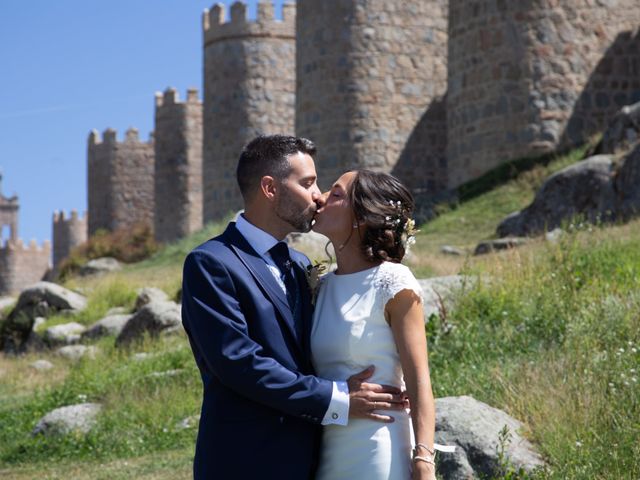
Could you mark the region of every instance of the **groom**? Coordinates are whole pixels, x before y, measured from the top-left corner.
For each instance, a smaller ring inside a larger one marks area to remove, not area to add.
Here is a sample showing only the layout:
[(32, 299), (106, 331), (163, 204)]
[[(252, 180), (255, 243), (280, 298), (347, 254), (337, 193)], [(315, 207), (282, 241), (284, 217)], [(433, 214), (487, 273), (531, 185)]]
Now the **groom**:
[(194, 464), (194, 479), (305, 479), (313, 477), (319, 446), (321, 425), (333, 424), (346, 425), (349, 417), (368, 418), (379, 421), (392, 421), (391, 417), (378, 414), (374, 410), (398, 410), (403, 408), (402, 396), (397, 389), (366, 383), (373, 372), (372, 367), (341, 382), (314, 377), (309, 345), (312, 309), (304, 268), (309, 262), (306, 256), (289, 248), (282, 240), (292, 231), (309, 231), (318, 205), (322, 202), (313, 159), (316, 147), (310, 140), (288, 136), (260, 136), (248, 144), (241, 154), (237, 169), (237, 178), (244, 202), (244, 213), (219, 236), (195, 248), (186, 258), (183, 275), (183, 321), (204, 385), (203, 401)]

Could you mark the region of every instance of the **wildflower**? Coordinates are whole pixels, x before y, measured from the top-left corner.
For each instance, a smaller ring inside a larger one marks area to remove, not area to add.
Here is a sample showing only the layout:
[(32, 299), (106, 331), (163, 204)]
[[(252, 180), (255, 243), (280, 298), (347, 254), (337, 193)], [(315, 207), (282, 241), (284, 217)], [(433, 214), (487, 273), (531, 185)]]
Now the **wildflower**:
[(575, 445), (578, 447), (582, 447), (583, 444), (581, 443), (583, 442), (577, 441), (576, 440)]
[(77, 397), (78, 400), (83, 402), (87, 400), (87, 398), (88, 398), (86, 394), (78, 394)]

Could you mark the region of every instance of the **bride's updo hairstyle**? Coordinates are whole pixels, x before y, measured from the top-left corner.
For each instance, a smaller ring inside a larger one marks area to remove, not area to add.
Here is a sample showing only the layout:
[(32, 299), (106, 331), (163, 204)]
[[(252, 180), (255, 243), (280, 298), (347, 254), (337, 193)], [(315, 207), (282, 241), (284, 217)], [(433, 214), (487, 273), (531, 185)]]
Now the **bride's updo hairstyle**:
[(399, 263), (405, 255), (405, 248), (403, 237), (407, 223), (411, 218), (414, 208), (414, 199), (409, 190), (395, 177), (385, 173), (366, 170), (355, 170), (356, 174), (350, 189), (349, 196), (355, 216), (355, 220), (359, 223), (364, 223), (364, 227), (359, 227), (363, 251), (367, 259)]

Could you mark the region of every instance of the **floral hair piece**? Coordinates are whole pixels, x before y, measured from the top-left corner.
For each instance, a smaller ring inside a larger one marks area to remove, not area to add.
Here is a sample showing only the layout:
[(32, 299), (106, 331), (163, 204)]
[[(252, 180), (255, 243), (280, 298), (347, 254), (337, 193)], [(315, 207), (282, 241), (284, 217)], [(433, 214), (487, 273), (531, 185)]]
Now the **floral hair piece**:
[(412, 218), (408, 218), (401, 227), (402, 218), (405, 216), (407, 209), (402, 205), (401, 201), (397, 201), (389, 200), (389, 204), (397, 211), (393, 216), (386, 216), (384, 219), (392, 225), (390, 226), (400, 233), (399, 243), (401, 243), (405, 250), (408, 251), (410, 246), (415, 243), (415, 235), (420, 231), (415, 229), (415, 222)]

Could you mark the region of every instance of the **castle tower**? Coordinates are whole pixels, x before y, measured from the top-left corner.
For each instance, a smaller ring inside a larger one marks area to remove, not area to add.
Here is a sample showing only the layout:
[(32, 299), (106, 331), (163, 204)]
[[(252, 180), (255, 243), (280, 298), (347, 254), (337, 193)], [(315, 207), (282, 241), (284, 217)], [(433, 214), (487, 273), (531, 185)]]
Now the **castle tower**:
[(257, 135), (282, 133), (291, 135), (294, 131), (295, 75), (295, 5), (283, 5), (283, 21), (275, 20), (273, 3), (258, 3), (257, 21), (247, 21), (245, 4), (237, 2), (230, 7), (230, 22), (225, 22), (225, 11), (222, 5), (217, 4), (203, 14), (204, 46), (204, 146), (203, 154), (204, 222), (215, 219), (242, 206), (242, 201), (235, 177), (236, 166), (242, 147)]
[(42, 246), (38, 246), (34, 239), (26, 246), (20, 238), (15, 241), (11, 240), (0, 246), (0, 295), (14, 294), (35, 283), (43, 279), (50, 267), (51, 246), (49, 241), (45, 241)]
[(198, 98), (198, 92), (194, 89), (188, 90), (186, 101), (180, 103), (176, 90), (169, 88), (165, 92), (156, 94), (155, 127), (155, 223), (154, 232), (156, 239), (161, 242), (172, 242), (202, 228), (202, 104)]
[(18, 197), (14, 195), (13, 197), (5, 197), (2, 192), (2, 171), (0, 171), (0, 244), (3, 239), (2, 234), (3, 228), (8, 225), (9, 229), (9, 240), (17, 241), (18, 229), (18, 218), (19, 206)]
[(52, 225), (53, 239), (53, 266), (57, 268), (61, 261), (68, 257), (73, 248), (87, 241), (87, 236), (88, 228), (86, 211), (84, 216), (80, 216), (76, 210), (72, 210), (70, 216), (66, 217), (64, 212), (54, 212)]
[[(449, 186), (454, 187), (479, 176), (506, 161), (545, 154), (582, 143), (592, 134), (603, 128), (614, 113), (640, 93), (637, 66), (634, 79), (630, 72), (634, 67), (627, 57), (616, 58), (616, 44), (618, 35), (640, 25), (640, 3), (636, 0), (615, 0), (604, 2), (585, 0), (511, 2), (504, 0), (450, 0), (449, 47), (449, 74), (447, 99)], [(580, 99), (580, 108), (575, 108)]]
[(154, 201), (154, 147), (152, 138), (147, 142), (140, 141), (137, 130), (132, 128), (127, 131), (123, 143), (116, 140), (116, 130), (105, 129), (102, 140), (95, 130), (90, 133), (88, 143), (88, 232), (90, 236), (100, 229), (111, 231), (142, 223), (153, 226)]
[(314, 140), (318, 148), (317, 165), (321, 188), (326, 188), (346, 169), (358, 167), (396, 173), (415, 190), (420, 189), (429, 181), (442, 183), (442, 175), (446, 174), (446, 164), (443, 165), (446, 121), (441, 103), (446, 87), (447, 0), (410, 0), (399, 2), (384, 0), (298, 0), (297, 5), (297, 67), (296, 134)]

